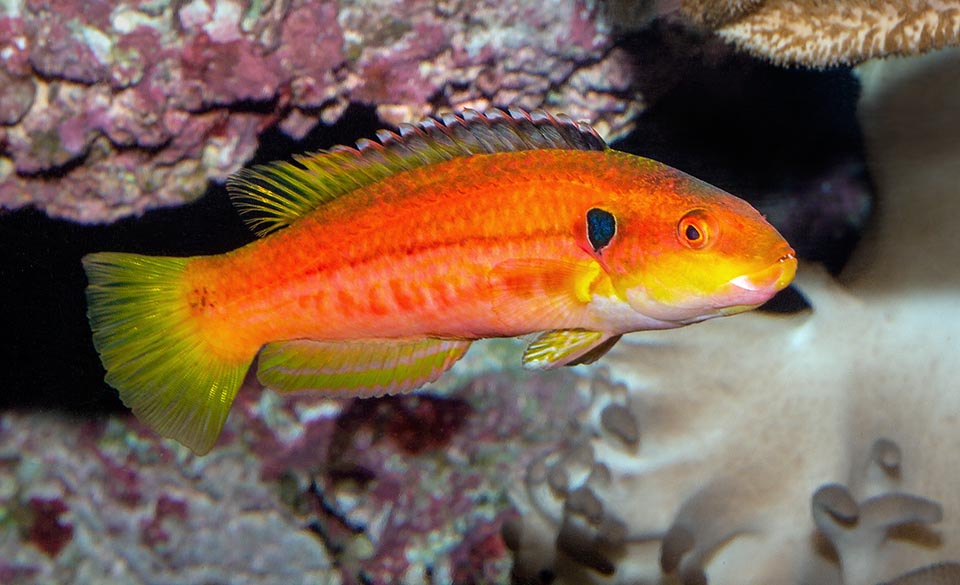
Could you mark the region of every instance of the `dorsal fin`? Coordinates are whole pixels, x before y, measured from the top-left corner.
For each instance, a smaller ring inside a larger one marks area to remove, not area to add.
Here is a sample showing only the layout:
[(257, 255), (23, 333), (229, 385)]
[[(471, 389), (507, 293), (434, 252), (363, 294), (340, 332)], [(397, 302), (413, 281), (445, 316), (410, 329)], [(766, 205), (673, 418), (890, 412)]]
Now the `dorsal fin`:
[(416, 126), (407, 124), (400, 125), (398, 134), (384, 129), (377, 132), (379, 142), (363, 139), (357, 142), (355, 148), (340, 146), (314, 154), (295, 156), (293, 162), (277, 162), (242, 170), (229, 179), (227, 184), (233, 203), (250, 228), (261, 236), (288, 225), (324, 203), (400, 172), (456, 158), (479, 154), (541, 149), (604, 150), (608, 146), (590, 126), (563, 115), (554, 116), (539, 110), (530, 113), (512, 108), (509, 114), (495, 108), (484, 115), (469, 109), (460, 115), (447, 114), (438, 119), (429, 119)]

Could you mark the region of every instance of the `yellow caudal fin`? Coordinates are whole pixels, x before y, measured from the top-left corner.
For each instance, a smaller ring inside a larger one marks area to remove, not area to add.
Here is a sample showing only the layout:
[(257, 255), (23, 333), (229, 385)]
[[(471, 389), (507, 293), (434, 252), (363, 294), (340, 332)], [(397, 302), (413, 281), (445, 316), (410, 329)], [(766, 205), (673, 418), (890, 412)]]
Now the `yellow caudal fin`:
[(253, 359), (227, 361), (214, 354), (200, 336), (183, 293), (182, 275), (190, 259), (184, 258), (152, 257), (120, 253), (97, 253), (84, 256), (83, 263), (89, 283), (87, 290), (88, 316), (92, 328), (94, 344), (107, 371), (106, 381), (118, 390), (122, 400), (143, 423), (161, 435), (177, 440), (199, 455), (208, 452), (216, 442), (235, 396)]

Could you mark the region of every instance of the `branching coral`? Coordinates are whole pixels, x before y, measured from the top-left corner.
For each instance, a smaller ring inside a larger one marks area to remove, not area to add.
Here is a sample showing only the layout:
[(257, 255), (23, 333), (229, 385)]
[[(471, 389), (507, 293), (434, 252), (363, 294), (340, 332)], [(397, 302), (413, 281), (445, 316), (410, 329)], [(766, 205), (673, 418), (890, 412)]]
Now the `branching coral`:
[[(571, 450), (546, 457), (554, 466), (570, 459), (573, 452), (592, 454), (578, 469), (605, 469), (600, 482), (581, 472), (567, 489), (526, 490), (526, 496), (547, 513), (524, 515), (524, 528), (556, 534), (575, 515), (566, 503), (572, 490), (586, 485), (596, 500), (591, 542), (615, 568), (609, 577), (592, 570), (570, 569), (571, 555), (535, 556), (531, 547), (517, 554), (526, 575), (549, 567), (570, 582), (656, 582), (665, 572), (685, 584), (906, 584), (955, 582), (960, 554), (960, 478), (951, 460), (960, 446), (958, 431), (960, 354), (955, 345), (960, 313), (955, 293), (960, 282), (960, 243), (954, 224), (959, 213), (960, 123), (954, 108), (960, 97), (960, 51), (954, 50), (864, 67), (860, 114), (868, 141), (870, 162), (881, 199), (875, 225), (839, 283), (814, 266), (804, 266), (797, 285), (813, 309), (792, 316), (745, 315), (684, 330), (629, 335), (604, 361), (624, 406), (636, 423), (640, 441), (627, 445), (605, 433), (598, 417), (580, 421), (579, 441), (571, 440)], [(617, 542), (605, 543), (600, 527), (622, 522)], [(542, 532), (519, 539), (527, 542), (546, 539)]]
[(684, 0), (681, 10), (692, 20), (716, 29), (721, 37), (754, 54), (778, 63), (790, 63), (817, 66), (857, 63), (873, 57), (916, 54), (960, 43), (960, 3), (955, 0), (856, 0), (852, 1), (794, 0)]
[[(556, 552), (580, 566), (587, 567), (600, 574), (611, 575), (615, 568), (611, 555), (622, 549), (626, 535), (626, 524), (604, 500), (611, 487), (611, 472), (606, 463), (599, 461), (595, 447), (633, 454), (639, 446), (639, 435), (636, 421), (630, 411), (626, 388), (599, 377), (591, 381), (591, 408), (582, 414), (580, 423), (588, 431), (584, 437), (574, 433), (565, 448), (542, 457), (531, 466), (521, 490), (516, 493), (515, 501), (527, 512), (524, 526), (515, 527), (512, 549), (520, 560), (515, 577), (522, 582), (535, 582), (540, 570), (556, 562)], [(558, 528), (554, 543), (540, 537), (545, 532), (549, 532), (551, 526)], [(596, 446), (590, 437), (600, 439)]]
[(872, 583), (876, 579), (871, 579), (876, 559), (882, 554), (880, 549), (891, 533), (902, 530), (909, 535), (912, 527), (916, 540), (924, 537), (935, 538), (932, 532), (921, 530), (928, 525), (939, 522), (942, 518), (942, 508), (936, 503), (918, 496), (899, 493), (889, 493), (871, 497), (857, 504), (846, 487), (837, 484), (828, 484), (819, 488), (812, 497), (812, 515), (818, 530), (829, 539), (836, 551), (840, 560), (845, 581), (857, 583)]

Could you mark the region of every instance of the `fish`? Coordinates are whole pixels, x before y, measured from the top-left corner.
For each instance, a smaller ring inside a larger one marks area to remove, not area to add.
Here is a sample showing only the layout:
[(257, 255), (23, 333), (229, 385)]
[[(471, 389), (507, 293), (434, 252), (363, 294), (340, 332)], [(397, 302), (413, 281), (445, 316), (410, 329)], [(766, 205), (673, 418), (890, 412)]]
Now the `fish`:
[(105, 380), (145, 426), (202, 456), (214, 447), (236, 395), (249, 371), (264, 387), (280, 392), (312, 390), (331, 397), (371, 397), (414, 390), (440, 377), (479, 339), (533, 336), (520, 359), (525, 368), (540, 370), (594, 362), (628, 332), (678, 327), (755, 308), (792, 282), (798, 264), (793, 249), (760, 213), (743, 200), (662, 163), (612, 149), (590, 126), (561, 115), (512, 109), (452, 114), (376, 133), (377, 138), (239, 171), (226, 182), (232, 203), (259, 238), (225, 254), (188, 257), (159, 257), (117, 252), (96, 252), (81, 259), (88, 281), (86, 296), (93, 341), (106, 371)]

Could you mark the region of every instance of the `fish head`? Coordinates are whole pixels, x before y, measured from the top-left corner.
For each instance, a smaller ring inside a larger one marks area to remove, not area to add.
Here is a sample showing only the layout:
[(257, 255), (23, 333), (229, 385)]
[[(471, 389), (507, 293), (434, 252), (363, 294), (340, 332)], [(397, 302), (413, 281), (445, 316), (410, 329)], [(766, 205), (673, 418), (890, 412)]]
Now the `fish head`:
[[(592, 254), (608, 275), (616, 296), (644, 318), (660, 322), (663, 327), (678, 326), (756, 308), (791, 283), (798, 264), (793, 248), (761, 214), (745, 201), (663, 164), (659, 180), (644, 184), (641, 192), (629, 191), (609, 201), (608, 208), (598, 206), (587, 211), (586, 250)], [(592, 209), (600, 209), (612, 216), (611, 220)], [(593, 244), (606, 244), (601, 248)]]

